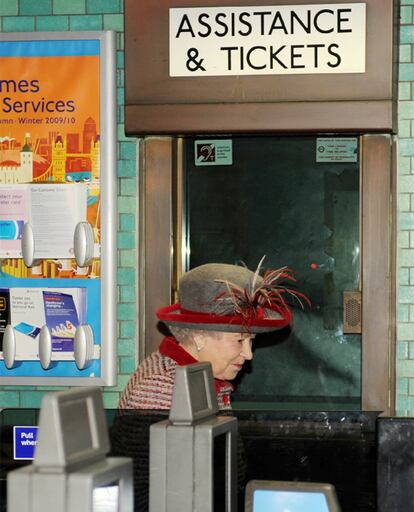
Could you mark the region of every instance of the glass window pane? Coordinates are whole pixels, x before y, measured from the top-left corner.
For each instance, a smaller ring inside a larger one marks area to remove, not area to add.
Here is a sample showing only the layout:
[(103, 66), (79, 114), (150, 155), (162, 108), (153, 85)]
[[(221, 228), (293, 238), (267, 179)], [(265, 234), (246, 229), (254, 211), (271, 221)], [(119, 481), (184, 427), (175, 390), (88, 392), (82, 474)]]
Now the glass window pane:
[(307, 294), (313, 303), (311, 309), (294, 308), (293, 328), (256, 337), (254, 358), (236, 384), (235, 406), (317, 409), (360, 409), (361, 335), (343, 333), (343, 292), (359, 290), (360, 274), (359, 247), (359, 195), (360, 175), (359, 164), (337, 161), (319, 163), (316, 157), (316, 137), (305, 136), (273, 137), (236, 137), (232, 139), (233, 165), (195, 165), (193, 140), (186, 140), (185, 182), (186, 186), (186, 229), (189, 269), (207, 262), (244, 263), (253, 270), (265, 254), (264, 268), (277, 268), (287, 265), (296, 272), (297, 288)]

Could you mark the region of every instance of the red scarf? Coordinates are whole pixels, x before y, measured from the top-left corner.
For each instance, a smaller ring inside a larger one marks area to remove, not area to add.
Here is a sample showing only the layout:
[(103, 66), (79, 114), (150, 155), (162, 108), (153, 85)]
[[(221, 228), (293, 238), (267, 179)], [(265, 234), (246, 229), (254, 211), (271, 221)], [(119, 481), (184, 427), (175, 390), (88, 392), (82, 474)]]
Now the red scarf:
[[(159, 352), (163, 355), (169, 357), (175, 361), (179, 366), (183, 366), (199, 362), (188, 352), (172, 337), (165, 337), (161, 343), (159, 348)], [(214, 378), (215, 382), (216, 395), (218, 395), (222, 387), (232, 387), (232, 384), (227, 381)]]

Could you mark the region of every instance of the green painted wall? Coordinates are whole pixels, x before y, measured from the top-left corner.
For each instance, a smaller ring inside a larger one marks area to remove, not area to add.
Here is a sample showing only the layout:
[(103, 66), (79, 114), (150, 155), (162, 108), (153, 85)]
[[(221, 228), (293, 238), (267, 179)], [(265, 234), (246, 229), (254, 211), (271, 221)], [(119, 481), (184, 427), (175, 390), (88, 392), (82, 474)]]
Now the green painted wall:
[[(118, 158), (117, 172), (118, 182), (118, 231), (117, 235), (118, 253), (118, 269), (117, 273), (118, 285), (118, 336), (117, 340), (118, 368), (118, 386), (104, 389), (104, 403), (107, 408), (116, 407), (120, 393), (136, 366), (135, 353), (137, 316), (136, 311), (136, 264), (137, 260), (136, 241), (136, 207), (137, 203), (136, 148), (136, 139), (126, 138), (124, 132), (124, 60), (123, 21), (123, 0), (0, 0), (0, 32), (107, 30), (116, 30), (117, 54), (117, 106), (118, 140), (117, 144)], [(0, 386), (0, 407), (38, 407), (45, 392), (60, 388), (24, 386)]]

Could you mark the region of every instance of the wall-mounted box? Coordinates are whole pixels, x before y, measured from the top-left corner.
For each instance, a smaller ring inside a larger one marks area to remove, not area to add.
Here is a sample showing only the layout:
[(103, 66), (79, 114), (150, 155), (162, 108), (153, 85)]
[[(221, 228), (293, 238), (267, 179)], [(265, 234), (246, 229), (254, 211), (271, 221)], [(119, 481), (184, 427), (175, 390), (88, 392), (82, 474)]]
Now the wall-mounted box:
[(168, 134), (240, 132), (323, 131), (369, 131), (392, 132), (396, 125), (396, 29), (394, 25), (397, 13), (392, 0), (372, 0), (347, 2), (292, 0), (273, 2), (266, 0), (228, 0), (219, 8), (214, 0), (162, 0), (158, 2), (139, 2), (125, 0), (126, 108), (126, 133), (131, 134)]

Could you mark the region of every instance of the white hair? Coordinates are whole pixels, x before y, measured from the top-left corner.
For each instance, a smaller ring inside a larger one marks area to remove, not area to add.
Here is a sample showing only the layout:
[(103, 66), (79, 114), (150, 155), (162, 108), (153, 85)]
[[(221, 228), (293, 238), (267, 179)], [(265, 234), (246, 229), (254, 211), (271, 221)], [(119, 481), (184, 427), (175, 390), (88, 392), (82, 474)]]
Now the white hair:
[(220, 336), (222, 332), (216, 331), (204, 330), (185, 327), (177, 326), (168, 323), (168, 328), (176, 340), (180, 343), (185, 345), (191, 343), (195, 334), (197, 337), (210, 338), (216, 338)]

